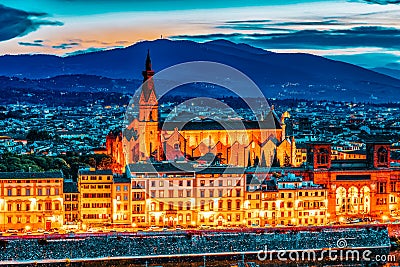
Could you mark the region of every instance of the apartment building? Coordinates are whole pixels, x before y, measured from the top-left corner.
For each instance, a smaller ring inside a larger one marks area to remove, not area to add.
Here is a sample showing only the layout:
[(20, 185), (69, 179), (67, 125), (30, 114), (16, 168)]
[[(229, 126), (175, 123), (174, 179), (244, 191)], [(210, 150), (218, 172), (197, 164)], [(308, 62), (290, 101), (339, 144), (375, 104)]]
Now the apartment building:
[(58, 228), (64, 224), (63, 219), (64, 212), (63, 199), (63, 175), (61, 171), (55, 172), (4, 172), (0, 173), (0, 229), (4, 230), (9, 229), (24, 230), (28, 231), (30, 230)]

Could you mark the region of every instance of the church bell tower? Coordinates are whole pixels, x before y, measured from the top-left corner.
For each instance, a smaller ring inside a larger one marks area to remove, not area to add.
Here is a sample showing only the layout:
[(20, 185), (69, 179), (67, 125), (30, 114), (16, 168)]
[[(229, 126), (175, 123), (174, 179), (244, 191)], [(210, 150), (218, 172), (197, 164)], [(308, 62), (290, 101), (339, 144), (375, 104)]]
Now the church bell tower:
[(148, 51), (145, 65), (145, 69), (142, 73), (143, 77), (143, 83), (141, 87), (141, 92), (139, 100), (139, 130), (139, 160), (143, 161), (151, 159), (159, 160), (160, 156), (160, 150), (159, 152), (160, 145), (160, 141), (158, 127), (158, 101), (156, 95), (153, 78), (154, 72), (152, 68), (150, 56), (150, 52)]

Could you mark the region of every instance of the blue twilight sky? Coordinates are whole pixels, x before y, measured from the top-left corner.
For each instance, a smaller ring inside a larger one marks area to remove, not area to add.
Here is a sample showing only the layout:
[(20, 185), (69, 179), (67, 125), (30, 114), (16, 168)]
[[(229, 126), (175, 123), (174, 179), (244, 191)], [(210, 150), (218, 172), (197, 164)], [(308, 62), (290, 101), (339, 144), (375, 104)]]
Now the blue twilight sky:
[(128, 46), (138, 41), (156, 39), (160, 37), (174, 39), (187, 39), (201, 42), (217, 39), (227, 39), (235, 42), (248, 44), (277, 52), (305, 52), (345, 61), (370, 68), (381, 67), (400, 69), (400, 0), (351, 0), (327, 1), (288, 0), (284, 1), (248, 0), (211, 1), (191, 0), (147, 0), (143, 1), (129, 0), (0, 0), (0, 55), (9, 54), (41, 53), (65, 55), (79, 51), (91, 51)]

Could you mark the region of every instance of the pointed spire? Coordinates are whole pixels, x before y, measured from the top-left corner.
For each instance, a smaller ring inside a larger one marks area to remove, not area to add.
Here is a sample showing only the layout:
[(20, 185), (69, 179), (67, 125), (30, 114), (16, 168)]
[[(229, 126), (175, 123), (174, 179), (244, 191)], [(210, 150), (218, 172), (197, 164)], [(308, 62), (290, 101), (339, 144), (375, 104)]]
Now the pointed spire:
[(153, 77), (154, 73), (154, 72), (152, 69), (150, 55), (149, 49), (148, 48), (145, 66), (145, 70), (143, 72), (142, 70), (143, 80), (142, 90), (141, 94), (143, 95), (145, 101), (149, 101), (148, 100), (152, 92), (153, 90), (154, 92), (154, 85), (152, 77)]
[(152, 69), (150, 55), (149, 48), (147, 52), (146, 63), (146, 71), (151, 71)]

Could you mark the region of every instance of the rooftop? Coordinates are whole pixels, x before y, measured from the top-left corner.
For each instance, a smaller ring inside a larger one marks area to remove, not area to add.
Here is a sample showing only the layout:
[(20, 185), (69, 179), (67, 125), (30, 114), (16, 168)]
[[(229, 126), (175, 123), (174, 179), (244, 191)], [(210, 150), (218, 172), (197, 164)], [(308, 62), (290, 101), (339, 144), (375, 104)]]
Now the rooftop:
[(0, 172), (0, 179), (21, 179), (36, 178), (34, 179), (41, 178), (45, 179), (48, 178), (62, 178), (64, 177), (62, 172), (60, 171), (55, 171), (53, 172)]

